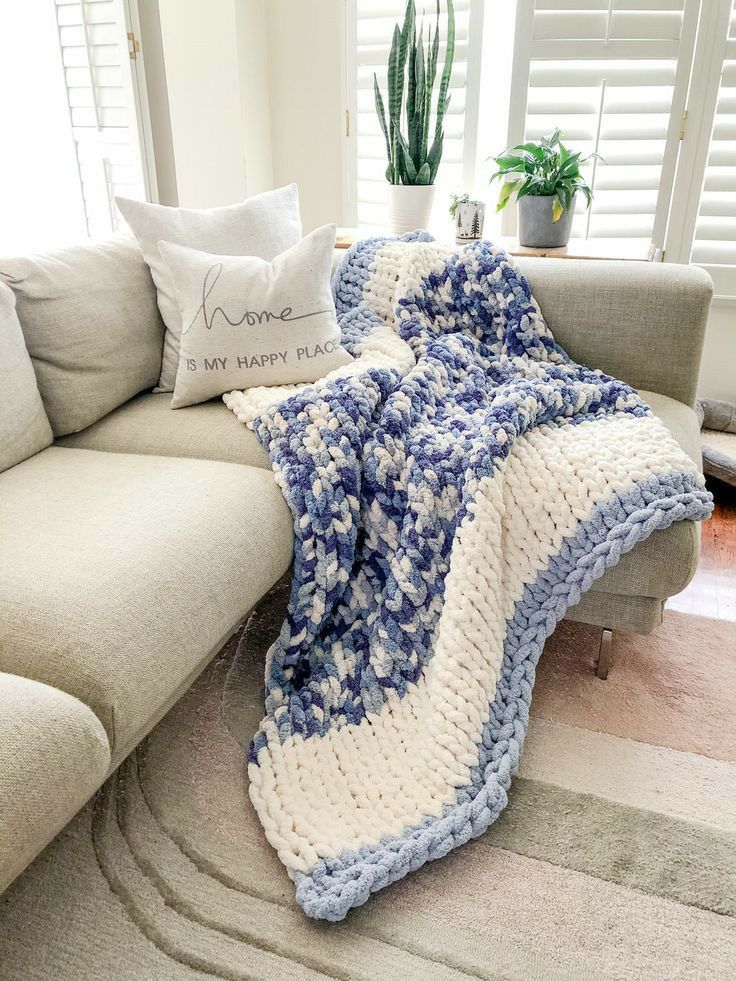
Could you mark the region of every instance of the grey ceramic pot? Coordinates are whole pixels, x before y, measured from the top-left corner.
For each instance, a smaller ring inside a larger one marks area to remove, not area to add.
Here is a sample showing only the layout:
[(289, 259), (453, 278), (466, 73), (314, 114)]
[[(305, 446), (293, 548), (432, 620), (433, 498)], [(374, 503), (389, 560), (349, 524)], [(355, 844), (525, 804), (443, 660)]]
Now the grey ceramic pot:
[(574, 200), (570, 209), (565, 210), (557, 222), (553, 222), (552, 206), (553, 196), (536, 196), (528, 195), (518, 200), (519, 216), (519, 242), (522, 246), (538, 248), (566, 247), (570, 238), (574, 206)]

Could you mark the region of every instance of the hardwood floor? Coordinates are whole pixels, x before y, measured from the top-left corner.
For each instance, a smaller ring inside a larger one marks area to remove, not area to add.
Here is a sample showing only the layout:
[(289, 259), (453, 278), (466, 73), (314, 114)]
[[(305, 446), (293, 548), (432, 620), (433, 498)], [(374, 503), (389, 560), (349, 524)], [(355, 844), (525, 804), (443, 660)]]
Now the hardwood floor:
[(667, 609), (718, 619), (736, 621), (736, 490), (719, 481), (709, 480), (707, 485), (715, 497), (715, 508), (712, 518), (702, 525), (702, 541), (700, 558), (695, 577), (684, 591), (668, 600)]

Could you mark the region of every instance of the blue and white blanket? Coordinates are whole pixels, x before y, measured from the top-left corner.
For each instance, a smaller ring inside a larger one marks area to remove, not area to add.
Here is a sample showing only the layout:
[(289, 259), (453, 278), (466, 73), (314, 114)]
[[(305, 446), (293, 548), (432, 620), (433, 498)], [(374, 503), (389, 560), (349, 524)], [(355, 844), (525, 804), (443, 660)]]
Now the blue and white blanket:
[(417, 234), (404, 240), (370, 239), (350, 248), (332, 283), (345, 345), (356, 360), (313, 386), (230, 393), (224, 400), (259, 435), (294, 517), (295, 567), (288, 617), (268, 657), (266, 713), (249, 755), (250, 794), (267, 836), (295, 882), (297, 899), (308, 915), (336, 921), (388, 884), (482, 833), (503, 810), (527, 732), (535, 669), (544, 642), (570, 605), (641, 539), (679, 519), (708, 517), (712, 505), (696, 467), (631, 388), (598, 372), (575, 364), (555, 342), (523, 277), (506, 254), (483, 241), (456, 253)]

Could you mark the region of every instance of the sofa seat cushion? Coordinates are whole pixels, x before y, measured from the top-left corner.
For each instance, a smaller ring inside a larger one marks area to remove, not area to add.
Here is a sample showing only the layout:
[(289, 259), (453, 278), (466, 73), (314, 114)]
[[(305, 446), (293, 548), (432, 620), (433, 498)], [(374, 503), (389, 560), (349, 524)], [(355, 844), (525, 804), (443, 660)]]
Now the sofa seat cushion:
[[(691, 580), (697, 566), (700, 542), (700, 524), (690, 521), (675, 522), (668, 528), (654, 533), (621, 558), (620, 562), (593, 584), (592, 591), (660, 599), (665, 599), (683, 590)], [(682, 403), (657, 393), (641, 390), (640, 394), (691, 458), (701, 468), (700, 436), (697, 418), (694, 411)]]
[(244, 464), (270, 469), (270, 463), (255, 434), (236, 418), (220, 398), (195, 406), (171, 410), (171, 393), (148, 394), (138, 396), (87, 429), (56, 441), (57, 445), (110, 452), (147, 454), (215, 460)]
[[(139, 396), (87, 429), (57, 441), (57, 445), (115, 452), (153, 454), (240, 462), (268, 468), (269, 462), (254, 433), (237, 420), (219, 399), (201, 405), (171, 411), (169, 394), (149, 394)], [(699, 526), (692, 522), (680, 522), (661, 532), (657, 532), (626, 556), (593, 585), (593, 590), (629, 596), (648, 596), (663, 599), (683, 590), (693, 575), (699, 552)], [(642, 391), (641, 394), (687, 452), (700, 465), (700, 440), (698, 424), (694, 411), (684, 404), (657, 393)]]
[(62, 691), (16, 675), (0, 673), (0, 893), (69, 820), (104, 780), (110, 766), (110, 749), (104, 728), (94, 713), (77, 699)]
[(288, 569), (292, 555), (292, 518), (270, 472), (234, 464), (138, 455), (112, 454), (51, 447), (0, 476), (0, 668), (61, 688), (87, 704), (103, 722), (111, 745), (113, 762), (119, 762), (178, 697), (267, 590)]

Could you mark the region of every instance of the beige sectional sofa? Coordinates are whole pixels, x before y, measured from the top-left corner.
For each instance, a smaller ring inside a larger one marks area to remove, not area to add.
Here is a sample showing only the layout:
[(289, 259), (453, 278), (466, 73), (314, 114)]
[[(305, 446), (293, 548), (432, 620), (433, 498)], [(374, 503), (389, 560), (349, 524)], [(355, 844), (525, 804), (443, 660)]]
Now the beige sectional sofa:
[[(134, 395), (158, 380), (163, 332), (150, 275), (135, 245), (122, 240), (30, 260), (0, 260), (0, 278), (14, 289), (23, 330), (25, 365), (13, 360), (13, 379), (23, 378), (0, 414), (0, 647), (0, 890), (8, 883), (59, 830), (183, 692), (292, 561), (291, 517), (257, 441), (220, 402), (177, 412), (169, 409), (170, 395)], [(27, 419), (16, 428), (17, 411), (27, 400), (31, 384), (35, 396), (34, 441), (13, 453), (13, 428), (28, 432)], [(6, 340), (12, 328), (12, 293), (0, 284), (0, 329)]]
[[(0, 260), (0, 352), (13, 382), (7, 386), (0, 415), (0, 891), (62, 827), (186, 689), (292, 560), (291, 517), (256, 439), (220, 401), (173, 411), (169, 395), (150, 392), (158, 377), (163, 331), (151, 278), (135, 244), (121, 239), (29, 260)], [(559, 341), (579, 360), (599, 366), (639, 387), (693, 458), (699, 458), (697, 421), (691, 409), (710, 294), (707, 276), (683, 267), (528, 259), (521, 263)], [(686, 586), (697, 561), (698, 527), (690, 522), (653, 535), (600, 580), (570, 615), (583, 621), (647, 633), (661, 620), (664, 599)]]

